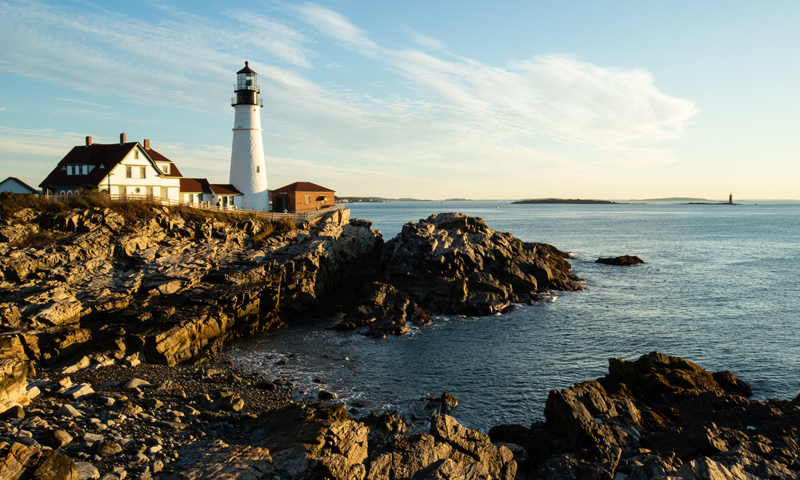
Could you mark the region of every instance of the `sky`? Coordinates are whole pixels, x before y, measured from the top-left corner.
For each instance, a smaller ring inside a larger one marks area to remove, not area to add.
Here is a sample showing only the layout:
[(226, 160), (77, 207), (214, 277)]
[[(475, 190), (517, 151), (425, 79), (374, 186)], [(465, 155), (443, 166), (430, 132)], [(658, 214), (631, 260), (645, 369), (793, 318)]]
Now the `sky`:
[(124, 131), (129, 141), (150, 139), (153, 148), (176, 163), (185, 177), (206, 177), (213, 183), (228, 183), (234, 109), (230, 105), (236, 74), (246, 59), (257, 73), (264, 104), (261, 114), (269, 187), (276, 188), (295, 181), (311, 181), (335, 190), (339, 196), (498, 199), (549, 198), (636, 199), (674, 197), (757, 199), (800, 199), (800, 3), (794, 0), (756, 1), (497, 1), (391, 1), (335, 0), (314, 3), (259, 0), (237, 3), (202, 0), (164, 2), (30, 1), (0, 0), (0, 177), (14, 176), (36, 187), (68, 151), (91, 134), (95, 143), (116, 143)]

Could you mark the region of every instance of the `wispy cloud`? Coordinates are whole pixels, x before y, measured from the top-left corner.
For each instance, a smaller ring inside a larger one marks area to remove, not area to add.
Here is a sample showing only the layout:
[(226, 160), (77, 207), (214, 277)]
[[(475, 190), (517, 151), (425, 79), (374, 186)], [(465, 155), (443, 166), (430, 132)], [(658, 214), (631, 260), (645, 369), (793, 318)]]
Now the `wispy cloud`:
[(100, 104), (92, 102), (74, 99), (68, 98), (57, 98), (60, 100), (70, 102), (77, 103), (85, 105), (93, 106), (105, 109), (106, 109), (110, 108), (106, 105)]
[[(350, 173), (366, 168), (376, 180), (381, 171), (399, 181), (405, 176), (423, 184), (457, 171), (478, 177), (516, 168), (633, 168), (674, 161), (674, 153), (658, 148), (658, 142), (679, 137), (698, 108), (694, 102), (661, 93), (651, 73), (641, 69), (601, 66), (571, 55), (534, 55), (523, 61), (489, 64), (449, 52), (442, 41), (405, 26), (409, 45), (387, 48), (341, 14), (318, 5), (285, 6), (280, 20), (265, 10), (226, 9), (209, 18), (166, 4), (150, 4), (158, 13), (134, 19), (109, 10), (79, 11), (29, 0), (0, 0), (0, 72), (53, 83), (102, 98), (122, 96), (132, 102), (189, 109), (229, 117), (232, 111), (226, 101), (231, 92), (233, 75), (246, 54), (259, 75), (266, 106), (262, 119), (269, 145), (298, 157), (313, 158), (318, 169), (332, 163)], [(382, 69), (380, 82), (394, 82), (393, 88), (349, 88), (318, 81), (317, 63), (331, 76), (348, 70), (323, 42), (354, 52), (364, 61), (356, 69)], [(214, 175), (227, 171), (229, 146), (188, 147), (164, 143), (166, 155)], [(45, 149), (55, 137), (20, 134), (16, 141), (0, 129), (0, 148), (30, 151), (39, 140)], [(86, 104), (85, 115), (98, 115), (107, 110), (103, 104), (64, 98), (62, 100)], [(63, 135), (73, 139), (61, 144), (55, 158), (82, 136)], [(574, 149), (570, 155), (563, 154), (565, 146)], [(69, 114), (83, 115), (77, 108)]]

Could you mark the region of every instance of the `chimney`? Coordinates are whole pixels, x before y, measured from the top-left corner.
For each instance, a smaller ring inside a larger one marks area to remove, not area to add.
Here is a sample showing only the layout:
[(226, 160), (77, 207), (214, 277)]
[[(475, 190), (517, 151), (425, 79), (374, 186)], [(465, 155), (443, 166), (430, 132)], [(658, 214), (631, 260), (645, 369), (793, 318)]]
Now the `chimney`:
[(92, 145), (92, 137), (90, 136), (86, 136), (86, 146), (88, 146)]
[(150, 141), (149, 139), (145, 139), (144, 142), (144, 148), (147, 150), (151, 149), (150, 148)]
[(120, 143), (122, 144), (126, 143), (126, 135), (125, 133), (121, 133), (120, 136)]

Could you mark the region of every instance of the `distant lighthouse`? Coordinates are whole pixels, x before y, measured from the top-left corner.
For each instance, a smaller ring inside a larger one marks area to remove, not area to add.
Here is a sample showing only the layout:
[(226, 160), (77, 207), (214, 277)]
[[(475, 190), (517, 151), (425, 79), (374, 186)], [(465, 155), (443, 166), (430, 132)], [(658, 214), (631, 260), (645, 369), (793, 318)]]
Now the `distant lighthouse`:
[(260, 110), (263, 105), (263, 100), (259, 97), (260, 89), (257, 82), (257, 74), (245, 63), (245, 67), (237, 73), (237, 82), (235, 88), (236, 96), (232, 98), (232, 105), (235, 110), (235, 117), (229, 182), (239, 190), (243, 195), (240, 206), (244, 209), (269, 211), (269, 195), (265, 165), (260, 114)]

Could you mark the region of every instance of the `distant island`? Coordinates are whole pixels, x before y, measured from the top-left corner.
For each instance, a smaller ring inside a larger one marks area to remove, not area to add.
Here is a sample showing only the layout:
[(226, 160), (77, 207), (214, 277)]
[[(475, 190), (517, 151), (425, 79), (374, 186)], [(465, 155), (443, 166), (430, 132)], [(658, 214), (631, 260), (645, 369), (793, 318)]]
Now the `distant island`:
[(407, 198), (394, 198), (372, 197), (338, 197), (338, 196), (334, 198), (336, 202), (347, 203), (364, 203), (368, 202), (377, 203), (381, 203), (403, 201), (419, 201), (423, 202), (432, 201), (432, 200), (423, 199)]
[(693, 202), (697, 201), (702, 202), (706, 202), (711, 201), (704, 198), (682, 197), (670, 197), (668, 198), (655, 198), (651, 199), (637, 200), (638, 201), (648, 202), (651, 201), (655, 202), (656, 201), (665, 201), (686, 202)]
[(523, 200), (512, 202), (512, 204), (625, 204), (617, 202), (605, 200), (577, 199), (567, 199), (548, 198), (544, 199), (535, 199)]

